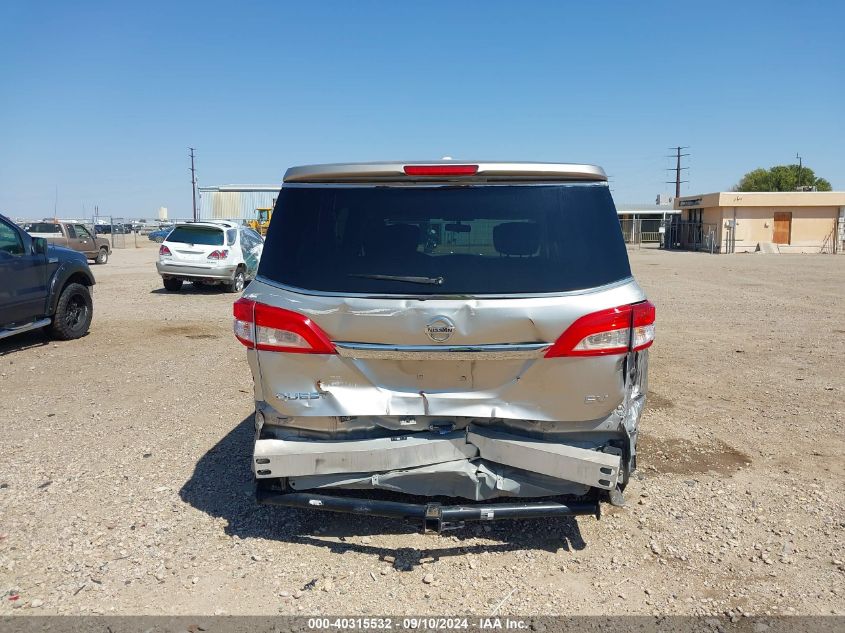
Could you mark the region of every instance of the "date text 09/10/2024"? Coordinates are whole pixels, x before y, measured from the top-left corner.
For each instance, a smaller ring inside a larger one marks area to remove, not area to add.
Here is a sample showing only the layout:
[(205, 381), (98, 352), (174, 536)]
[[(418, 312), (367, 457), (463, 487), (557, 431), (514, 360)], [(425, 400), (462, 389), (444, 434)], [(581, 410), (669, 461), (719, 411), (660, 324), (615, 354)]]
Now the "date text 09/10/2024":
[(399, 619), (384, 617), (318, 618), (308, 618), (307, 625), (309, 629), (322, 630), (334, 629), (343, 630), (429, 630), (433, 629), (442, 630), (525, 630), (529, 629), (529, 623), (522, 619), (493, 617), (470, 618), (456, 617), (406, 617)]

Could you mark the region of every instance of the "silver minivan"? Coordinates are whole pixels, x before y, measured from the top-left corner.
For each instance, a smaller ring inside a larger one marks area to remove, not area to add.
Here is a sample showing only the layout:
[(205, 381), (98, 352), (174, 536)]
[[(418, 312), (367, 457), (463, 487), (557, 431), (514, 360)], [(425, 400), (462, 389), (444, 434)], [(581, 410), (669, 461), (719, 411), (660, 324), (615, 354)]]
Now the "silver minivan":
[(648, 350), (654, 338), (655, 309), (634, 279), (604, 170), (583, 164), (448, 161), (305, 165), (288, 169), (279, 195), (256, 279), (234, 305), (235, 335), (246, 347), (254, 379), (256, 432), (252, 466), (261, 503), (420, 520), (429, 529), (474, 520), (599, 514), (600, 502), (623, 503), (622, 491), (635, 468), (637, 431), (647, 389)]

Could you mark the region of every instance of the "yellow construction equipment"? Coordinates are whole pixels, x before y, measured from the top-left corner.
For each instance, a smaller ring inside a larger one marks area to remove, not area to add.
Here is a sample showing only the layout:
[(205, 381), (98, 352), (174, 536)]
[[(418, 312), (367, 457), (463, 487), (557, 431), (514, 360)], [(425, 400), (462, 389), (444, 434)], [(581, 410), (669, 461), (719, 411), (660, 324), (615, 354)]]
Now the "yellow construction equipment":
[(248, 221), (248, 224), (252, 229), (260, 233), (262, 236), (266, 236), (272, 215), (273, 209), (271, 208), (256, 208), (256, 219)]

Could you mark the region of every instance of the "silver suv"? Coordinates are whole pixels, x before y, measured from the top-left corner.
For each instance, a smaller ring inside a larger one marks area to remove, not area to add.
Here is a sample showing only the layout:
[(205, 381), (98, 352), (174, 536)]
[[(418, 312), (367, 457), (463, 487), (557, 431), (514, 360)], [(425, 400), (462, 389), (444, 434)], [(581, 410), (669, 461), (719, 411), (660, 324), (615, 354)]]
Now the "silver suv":
[[(595, 165), (440, 161), (421, 163), (334, 164), (289, 168), (277, 202), (257, 277), (234, 306), (235, 335), (247, 348), (254, 379), (256, 436), (253, 459), (259, 502), (420, 520), (430, 529), (467, 520), (598, 514), (601, 500), (621, 504), (623, 489), (635, 467), (637, 430), (647, 391), (648, 350), (654, 338), (655, 310), (633, 278), (604, 171)], [(402, 493), (423, 499), (357, 492), (365, 489)], [(455, 497), (476, 502), (447, 505)]]

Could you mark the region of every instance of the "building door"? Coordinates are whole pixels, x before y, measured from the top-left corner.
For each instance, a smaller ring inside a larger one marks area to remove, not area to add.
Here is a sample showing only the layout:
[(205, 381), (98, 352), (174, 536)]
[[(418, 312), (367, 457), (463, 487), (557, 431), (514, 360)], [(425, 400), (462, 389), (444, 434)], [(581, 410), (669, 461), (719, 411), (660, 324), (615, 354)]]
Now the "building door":
[(791, 230), (792, 212), (774, 212), (774, 221), (773, 242), (777, 244), (790, 244), (791, 234)]

